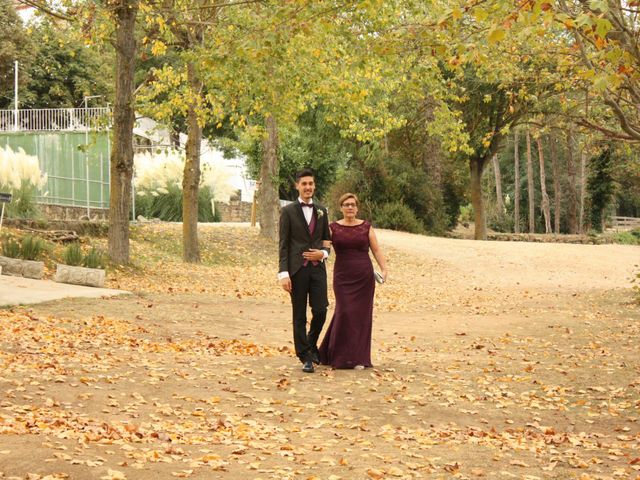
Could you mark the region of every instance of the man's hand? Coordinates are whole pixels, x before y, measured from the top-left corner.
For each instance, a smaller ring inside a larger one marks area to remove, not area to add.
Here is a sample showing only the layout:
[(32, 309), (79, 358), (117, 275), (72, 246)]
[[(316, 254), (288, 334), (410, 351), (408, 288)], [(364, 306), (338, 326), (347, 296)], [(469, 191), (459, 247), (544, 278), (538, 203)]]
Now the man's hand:
[(310, 249), (307, 251), (303, 252), (303, 256), (306, 260), (319, 262), (323, 260), (324, 256), (324, 254), (322, 250), (316, 249)]
[(289, 293), (291, 293), (292, 288), (291, 281), (290, 277), (285, 277), (280, 280), (280, 283), (283, 289)]

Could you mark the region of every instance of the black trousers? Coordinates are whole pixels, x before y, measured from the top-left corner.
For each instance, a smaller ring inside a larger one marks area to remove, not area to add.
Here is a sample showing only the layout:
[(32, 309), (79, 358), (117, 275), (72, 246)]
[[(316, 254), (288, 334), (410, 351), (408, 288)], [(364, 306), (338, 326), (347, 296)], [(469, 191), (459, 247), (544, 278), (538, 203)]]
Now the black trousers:
[[(291, 277), (292, 287), (291, 296), (293, 315), (293, 335), (296, 354), (302, 363), (311, 359), (310, 355), (317, 352), (317, 343), (326, 319), (328, 302), (327, 291), (327, 280), (325, 266), (320, 264), (315, 266), (309, 263), (301, 268)], [(307, 300), (311, 306), (312, 318), (309, 330), (307, 333)]]

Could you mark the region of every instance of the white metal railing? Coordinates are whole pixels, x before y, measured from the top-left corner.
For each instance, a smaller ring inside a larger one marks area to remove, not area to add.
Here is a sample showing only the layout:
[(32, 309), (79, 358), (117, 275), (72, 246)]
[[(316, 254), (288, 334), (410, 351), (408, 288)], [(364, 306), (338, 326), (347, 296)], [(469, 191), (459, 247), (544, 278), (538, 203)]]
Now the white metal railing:
[(73, 131), (98, 130), (111, 127), (111, 110), (107, 107), (94, 107), (90, 108), (35, 109), (0, 110), (0, 132), (31, 131)]

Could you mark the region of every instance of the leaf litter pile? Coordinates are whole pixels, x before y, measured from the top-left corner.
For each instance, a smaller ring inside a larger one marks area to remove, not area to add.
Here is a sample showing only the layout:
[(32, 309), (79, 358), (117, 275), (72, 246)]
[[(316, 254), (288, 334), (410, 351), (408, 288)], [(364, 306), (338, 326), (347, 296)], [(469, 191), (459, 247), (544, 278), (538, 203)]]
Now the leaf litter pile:
[(292, 353), (288, 298), (275, 283), (276, 248), (250, 229), (225, 227), (203, 228), (200, 233), (203, 264), (195, 266), (180, 263), (180, 225), (139, 226), (132, 237), (133, 267), (109, 272), (109, 286), (129, 290), (133, 295), (100, 300), (74, 299), (0, 311), (0, 479), (147, 479), (166, 478), (233, 479), (558, 478), (595, 479), (640, 478), (640, 364), (637, 341), (640, 333), (640, 316), (627, 290), (566, 292), (473, 285), (453, 266), (427, 256), (412, 259), (407, 269), (408, 251), (386, 244), (392, 277), (376, 294), (372, 355), (375, 367), (364, 371), (333, 370), (320, 366), (314, 375), (303, 374)]

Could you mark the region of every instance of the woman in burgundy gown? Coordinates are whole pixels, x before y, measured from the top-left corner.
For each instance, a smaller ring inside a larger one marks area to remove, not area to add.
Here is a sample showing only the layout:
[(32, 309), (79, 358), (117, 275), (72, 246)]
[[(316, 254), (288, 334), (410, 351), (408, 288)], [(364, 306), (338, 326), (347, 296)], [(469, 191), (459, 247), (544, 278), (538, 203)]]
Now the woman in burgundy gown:
[(383, 282), (387, 277), (386, 263), (373, 229), (370, 223), (356, 218), (358, 207), (358, 200), (355, 194), (347, 193), (340, 198), (340, 208), (344, 219), (330, 224), (332, 243), (336, 258), (333, 277), (333, 286), (335, 297), (335, 308), (334, 315), (319, 349), (319, 356), (321, 363), (336, 368), (353, 368), (360, 369), (372, 366), (370, 353), (371, 345), (373, 301), (375, 286), (373, 266), (369, 256), (370, 248), (380, 268)]

